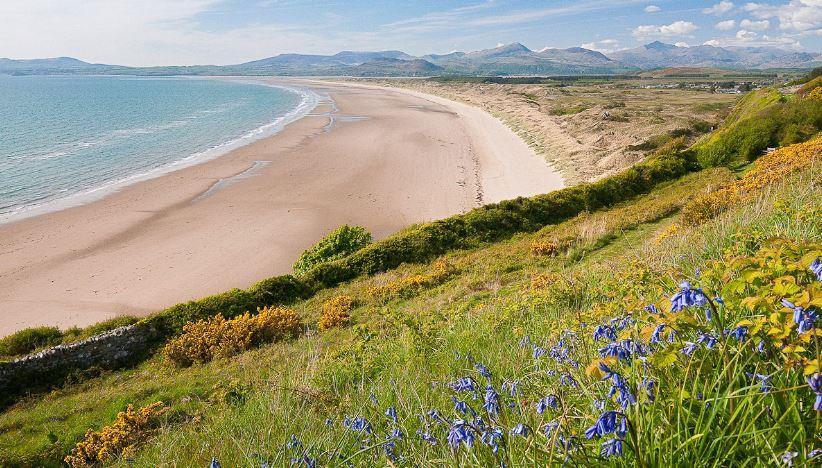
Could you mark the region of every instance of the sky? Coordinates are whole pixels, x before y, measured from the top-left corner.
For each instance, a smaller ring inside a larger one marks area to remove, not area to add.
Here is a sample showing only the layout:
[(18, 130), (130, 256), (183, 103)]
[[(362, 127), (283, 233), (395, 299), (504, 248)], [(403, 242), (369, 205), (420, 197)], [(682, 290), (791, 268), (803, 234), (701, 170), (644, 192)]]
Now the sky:
[(575, 0), (227, 0), (0, 0), (0, 57), (21, 59), (69, 56), (91, 62), (140, 66), (163, 65), (234, 64), (284, 53), (332, 54), (343, 50), (401, 50), (413, 55), (485, 49), (517, 41), (532, 49), (582, 46), (606, 53), (658, 40), (678, 45), (771, 46), (822, 53), (822, 0), (701, 1), (689, 0)]

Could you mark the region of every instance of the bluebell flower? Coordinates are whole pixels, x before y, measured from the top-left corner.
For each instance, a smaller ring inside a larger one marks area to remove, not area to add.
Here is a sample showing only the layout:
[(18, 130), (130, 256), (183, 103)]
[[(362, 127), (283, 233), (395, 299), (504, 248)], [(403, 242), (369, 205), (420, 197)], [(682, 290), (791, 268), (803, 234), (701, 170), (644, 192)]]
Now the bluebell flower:
[(535, 344), (534, 346), (533, 344), (533, 351), (532, 355), (534, 359), (538, 359), (548, 352), (547, 351), (547, 350)]
[(212, 458), (210, 465), (210, 468), (221, 468), (221, 464), (220, 463), (216, 458)]
[(602, 413), (597, 420), (596, 423), (585, 431), (585, 435), (587, 439), (598, 438), (613, 433), (622, 438), (627, 432), (627, 419), (623, 414), (616, 411), (609, 410)]
[(699, 348), (699, 344), (688, 341), (686, 343), (685, 341), (685, 346), (681, 351), (684, 355), (690, 356)]
[(504, 440), (504, 434), (501, 428), (494, 428), (493, 429), (484, 431), (481, 436), (481, 441), (491, 448), (493, 453), (496, 454), (498, 451), (500, 445)]
[(298, 458), (291, 458), (291, 466), (300, 466), (308, 468), (315, 468), (317, 464), (315, 459), (308, 456), (309, 455), (304, 453), (300, 454)]
[(822, 411), (822, 374), (818, 373), (814, 373), (813, 375), (807, 377), (806, 379), (812, 391), (815, 393), (816, 397), (814, 406), (814, 410), (818, 411)]
[(659, 314), (660, 312), (656, 305), (652, 304), (646, 305), (643, 309), (651, 314)]
[(816, 258), (811, 264), (810, 268), (812, 272), (816, 275), (817, 279), (817, 281), (822, 281), (822, 259), (818, 258)]
[(614, 371), (608, 366), (603, 362), (600, 362), (598, 366), (601, 371), (605, 374), (602, 380), (610, 379), (611, 378), (616, 375), (618, 375), (618, 373)]
[(624, 380), (619, 374), (615, 374), (612, 379), (613, 380), (611, 389), (609, 391), (608, 397), (610, 398), (616, 396), (617, 401), (623, 409), (627, 408), (630, 405), (636, 404), (636, 398)]
[(633, 323), (633, 318), (627, 315), (625, 316), (612, 318), (609, 322), (615, 329), (617, 331), (622, 331), (628, 326)]
[(428, 443), (433, 446), (438, 444), (438, 440), (434, 437), (427, 431), (423, 431), (422, 429), (418, 430), (417, 431), (417, 435), (424, 441)]
[(612, 456), (621, 457), (623, 453), (623, 442), (621, 439), (613, 438), (602, 443), (600, 454), (604, 457), (608, 457)]
[(461, 392), (474, 392), (476, 389), (476, 383), (472, 377), (463, 377), (449, 384), (449, 385), (454, 391)]
[(515, 397), (518, 391), (519, 381), (505, 381), (502, 385), (501, 389), (508, 392), (511, 397)]
[(596, 410), (600, 410), (600, 411), (604, 409), (606, 405), (606, 401), (605, 400), (595, 399), (593, 405)]
[(766, 347), (765, 349), (766, 344), (764, 340), (762, 340), (758, 343), (757, 347), (757, 351), (761, 353), (765, 353), (767, 352)]
[(749, 332), (748, 327), (743, 325), (744, 326), (738, 326), (730, 331), (729, 336), (732, 337), (741, 343), (745, 343), (748, 337)]
[(765, 393), (769, 393), (773, 387), (770, 383), (770, 377), (772, 376), (767, 375), (752, 373), (747, 373), (746, 371), (746, 375), (750, 378), (760, 381), (760, 392)]
[(398, 428), (394, 428), (390, 434), (390, 438), (394, 439), (401, 440), (405, 437), (402, 431)]
[(577, 382), (571, 375), (567, 373), (563, 373), (560, 377), (560, 383), (567, 386), (574, 388), (575, 388), (579, 387)]
[(671, 306), (671, 312), (677, 312), (687, 307), (701, 307), (707, 304), (707, 297), (701, 289), (692, 289), (691, 284), (684, 280), (680, 285), (680, 290), (670, 298)]
[(372, 428), (368, 420), (363, 417), (356, 417), (352, 419), (346, 418), (344, 422), (344, 426), (355, 432), (364, 432), (369, 434), (372, 432)]
[(653, 345), (656, 344), (660, 343), (661, 338), (661, 334), (664, 329), (667, 326), (664, 324), (659, 324), (654, 330), (651, 336), (649, 343)]
[(595, 328), (593, 335), (593, 340), (598, 341), (601, 339), (606, 339), (610, 341), (616, 341), (617, 337), (616, 332), (612, 326), (606, 325), (600, 325)]
[(525, 335), (520, 341), (519, 344), (520, 348), (524, 348), (528, 346), (530, 344), (530, 340), (529, 336)]
[(296, 435), (292, 434), (289, 439), (289, 440), (286, 445), (288, 449), (296, 449), (302, 446), (301, 442), (299, 440), (296, 436)]
[(642, 382), (640, 386), (644, 388), (648, 397), (651, 402), (655, 402), (655, 389), (656, 383), (654, 380), (647, 378), (643, 378)]
[(558, 398), (554, 395), (548, 395), (537, 402), (536, 409), (538, 414), (543, 414), (548, 407), (553, 408), (551, 409), (556, 409), (558, 405)]
[(473, 447), (475, 437), (471, 428), (462, 420), (455, 420), (449, 431), (447, 439), (452, 450), (456, 451), (461, 443), (469, 448)]
[(484, 397), (484, 402), (483, 406), (489, 415), (495, 415), (499, 413), (500, 409), (499, 399), (499, 395), (491, 385), (487, 385)]
[(326, 426), (330, 427), (334, 424), (332, 419), (328, 418), (326, 418), (325, 423)]
[(455, 411), (457, 411), (464, 414), (468, 414), (469, 412), (473, 414), (473, 410), (468, 406), (466, 402), (459, 400), (456, 398), (452, 396), (452, 402), (453, 400), (455, 406), (454, 407)]
[(559, 426), (559, 422), (553, 421), (548, 423), (547, 423), (543, 431), (544, 431), (545, 436), (550, 439), (553, 433)]
[(512, 429), (511, 430), (512, 434), (526, 438), (529, 436), (530, 432), (530, 428), (524, 424), (520, 423)]
[(800, 334), (812, 330), (818, 317), (818, 315), (814, 312), (795, 305), (786, 299), (782, 299), (782, 305), (793, 310), (793, 320), (798, 326), (798, 331)]
[(385, 415), (391, 419), (394, 423), (398, 423), (398, 419), (396, 409), (392, 406), (386, 409)]
[(598, 351), (601, 357), (615, 357), (626, 362), (630, 363), (632, 359), (632, 355), (635, 348), (631, 339), (623, 340), (619, 342), (610, 343), (604, 347), (599, 349)]
[(787, 451), (782, 454), (780, 458), (783, 463), (787, 466), (792, 467), (793, 465), (793, 460), (798, 456), (798, 452)]
[(491, 379), (492, 375), (490, 371), (488, 370), (486, 366), (480, 363), (475, 363), (475, 368), (479, 374), (487, 379)]
[(705, 332), (700, 332), (696, 342), (703, 344), (707, 349), (713, 349), (717, 343), (717, 338), (713, 335), (709, 333)]
[(712, 300), (715, 302), (723, 306), (725, 305), (725, 303), (723, 299), (721, 297), (717, 296)]
[(822, 448), (816, 448), (818, 449), (814, 449), (809, 452), (808, 451), (807, 459), (812, 459), (820, 455), (822, 455)]
[(439, 423), (440, 422), (445, 422), (444, 418), (441, 415), (437, 409), (431, 409), (433, 410), (429, 410), (427, 414), (429, 418)]
[(373, 404), (373, 405), (378, 406), (379, 404), (376, 395), (372, 392), (369, 393), (369, 398)]

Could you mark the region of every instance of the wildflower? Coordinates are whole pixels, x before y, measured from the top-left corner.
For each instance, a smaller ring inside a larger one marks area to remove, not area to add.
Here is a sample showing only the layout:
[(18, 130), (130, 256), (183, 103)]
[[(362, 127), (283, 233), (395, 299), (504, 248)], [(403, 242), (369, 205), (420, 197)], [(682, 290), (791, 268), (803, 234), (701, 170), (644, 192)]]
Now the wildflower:
[(482, 442), (491, 448), (493, 453), (496, 454), (498, 451), (500, 443), (503, 442), (504, 432), (499, 428), (495, 428), (492, 430), (487, 430), (483, 432), (481, 438)]
[(741, 343), (745, 343), (747, 339), (748, 335), (748, 327), (743, 325), (744, 326), (738, 326), (730, 331), (729, 335)]
[(798, 452), (785, 451), (780, 457), (782, 462), (787, 466), (793, 466), (793, 459), (797, 457), (798, 456)]
[(292, 434), (289, 439), (288, 443), (286, 444), (289, 449), (295, 449), (300, 448), (302, 444), (301, 443), (296, 436), (296, 435)]
[(632, 316), (624, 316), (622, 317), (616, 317), (610, 320), (610, 324), (618, 331), (622, 331), (629, 325), (634, 322)]
[(616, 411), (604, 411), (598, 419), (595, 424), (585, 431), (586, 438), (590, 440), (595, 437), (601, 437), (613, 433), (622, 438), (627, 432), (627, 420), (623, 414)]
[(438, 440), (434, 437), (428, 432), (421, 429), (416, 431), (418, 432), (417, 433), (420, 438), (424, 441), (428, 443), (433, 446), (438, 444)]
[(704, 332), (700, 332), (696, 342), (703, 344), (707, 349), (713, 349), (717, 342), (717, 338), (711, 334)]
[(808, 453), (807, 457), (809, 460), (814, 458), (820, 455), (822, 455), (822, 449), (816, 448), (818, 449), (814, 449), (809, 452)]
[(653, 345), (659, 343), (661, 339), (661, 333), (664, 329), (667, 326), (664, 324), (659, 324), (654, 330), (651, 336), (649, 343)]
[(474, 367), (478, 372), (480, 375), (490, 380), (492, 376), (490, 371), (488, 370), (486, 366), (480, 363), (476, 363)]
[(487, 385), (485, 394), (483, 406), (487, 412), (491, 415), (495, 415), (499, 413), (500, 408), (499, 399), (499, 395), (494, 389), (492, 385)]
[(650, 304), (646, 306), (643, 309), (651, 314), (658, 315), (660, 312), (656, 305), (652, 304)]
[(470, 412), (473, 413), (473, 410), (468, 406), (466, 402), (459, 400), (456, 398), (452, 396), (452, 401), (454, 402), (455, 408), (454, 406), (455, 411), (457, 411), (461, 413), (466, 414)]
[(470, 377), (463, 377), (449, 384), (449, 385), (454, 391), (461, 392), (471, 392), (475, 391), (475, 381)]
[(761, 353), (766, 353), (767, 351), (765, 347), (765, 341), (763, 340), (759, 342), (757, 346), (757, 351)]
[(595, 409), (600, 410), (600, 411), (604, 409), (606, 404), (605, 400), (603, 400), (595, 399), (593, 405)]
[(548, 352), (547, 351), (547, 350), (543, 348), (536, 345), (533, 345), (533, 352), (532, 354), (534, 359), (538, 359)]
[(648, 378), (644, 378), (640, 386), (645, 389), (649, 400), (652, 402), (655, 401), (655, 388), (656, 382), (653, 380)]
[(526, 438), (529, 436), (530, 432), (530, 428), (522, 423), (521, 423), (514, 427), (511, 431), (512, 434)]
[(815, 322), (819, 316), (814, 312), (795, 305), (786, 299), (782, 299), (782, 305), (793, 310), (793, 320), (798, 326), (798, 331), (800, 334), (809, 331), (814, 328)]
[(370, 434), (372, 430), (370, 423), (363, 417), (355, 417), (353, 420), (346, 418), (343, 425), (353, 431), (358, 432), (364, 432)]
[(575, 388), (579, 386), (577, 382), (571, 375), (567, 373), (563, 373), (560, 377), (560, 383), (567, 386)]
[(680, 285), (680, 290), (670, 298), (671, 306), (671, 312), (677, 312), (687, 307), (703, 307), (707, 302), (707, 297), (701, 289), (692, 289), (690, 283), (683, 281)]
[(761, 374), (751, 373), (745, 373), (750, 378), (760, 381), (760, 392), (765, 393), (769, 393), (773, 387), (770, 383), (770, 376)]
[(528, 346), (530, 343), (530, 338), (526, 335), (520, 340), (519, 344), (520, 348), (524, 348)]
[(436, 409), (432, 409), (427, 413), (428, 417), (437, 422), (444, 422), (444, 419), (441, 415)]
[(633, 394), (625, 381), (617, 373), (613, 380), (612, 387), (609, 391), (608, 398), (616, 396), (616, 399), (623, 409), (628, 407), (629, 405), (636, 404), (636, 398)]
[(369, 398), (373, 404), (374, 406), (378, 406), (379, 403), (378, 402), (376, 395), (372, 392), (369, 393)]
[(325, 423), (326, 426), (331, 427), (334, 425), (333, 420), (329, 418), (326, 418)]
[(385, 415), (391, 419), (395, 424), (398, 423), (398, 419), (396, 410), (393, 406), (386, 409)]
[(547, 423), (544, 429), (544, 434), (545, 434), (547, 438), (551, 438), (552, 433), (559, 427), (559, 422), (553, 421), (548, 423)]
[(595, 328), (593, 335), (593, 340), (598, 341), (602, 338), (606, 339), (610, 341), (616, 341), (617, 337), (616, 333), (613, 327), (606, 325), (600, 325)]
[(308, 468), (316, 468), (316, 460), (310, 457), (306, 453), (299, 455), (299, 458), (292, 458), (291, 461), (292, 466), (304, 466)]
[(816, 373), (812, 375), (807, 377), (806, 379), (811, 389), (816, 395), (814, 410), (818, 411), (822, 411), (822, 374)]
[(619, 457), (622, 456), (623, 450), (623, 441), (620, 439), (614, 438), (607, 441), (603, 442), (600, 454), (604, 457), (615, 456)]
[(548, 395), (538, 401), (536, 410), (538, 414), (543, 414), (545, 410), (549, 407), (556, 409), (558, 405), (557, 397), (554, 395)]
[(449, 431), (447, 439), (452, 450), (456, 451), (461, 443), (470, 448), (473, 447), (474, 439), (475, 438), (472, 430), (463, 420), (455, 420)]
[(822, 281), (822, 259), (820, 258), (816, 258), (812, 263), (810, 267), (811, 271), (816, 275), (817, 279), (817, 281)]
[(685, 347), (680, 351), (687, 356), (691, 356), (696, 349), (700, 346), (696, 343), (695, 343), (688, 341), (689, 342), (685, 342)]
[(508, 392), (512, 397), (516, 396), (518, 391), (519, 381), (504, 381), (501, 388), (504, 391), (508, 391)]
[(212, 458), (210, 465), (210, 468), (221, 468), (221, 464), (220, 463), (216, 458)]
[(616, 357), (620, 360), (623, 360), (629, 363), (631, 362), (633, 351), (636, 348), (631, 340), (627, 339), (619, 342), (610, 343), (604, 347), (597, 350), (602, 357)]

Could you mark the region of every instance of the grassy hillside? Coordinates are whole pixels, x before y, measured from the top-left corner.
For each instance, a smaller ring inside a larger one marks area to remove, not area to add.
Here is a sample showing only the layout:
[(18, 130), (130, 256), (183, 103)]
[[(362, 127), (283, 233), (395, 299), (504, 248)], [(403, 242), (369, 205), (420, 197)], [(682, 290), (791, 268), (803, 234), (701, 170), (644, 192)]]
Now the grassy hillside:
[[(403, 266), (388, 272), (351, 281), (291, 305), (309, 328), (301, 338), (269, 345), (231, 357), (181, 368), (159, 354), (134, 369), (108, 374), (23, 402), (0, 415), (0, 466), (56, 466), (89, 428), (97, 430), (112, 423), (130, 402), (139, 408), (160, 400), (172, 410), (156, 416), (157, 425), (122, 424), (104, 437), (145, 441), (112, 463), (155, 467), (171, 460), (182, 466), (206, 466), (214, 456), (225, 466), (281, 466), (289, 463), (331, 465), (522, 465), (558, 463), (653, 466), (711, 461), (719, 465), (774, 464), (796, 451), (795, 463), (804, 463), (819, 446), (822, 421), (804, 374), (819, 372), (816, 329), (800, 333), (780, 298), (811, 310), (822, 306), (821, 284), (809, 266), (822, 253), (818, 156), (822, 148), (817, 141), (783, 150), (760, 161), (740, 181), (726, 168), (714, 168), (694, 173), (610, 208), (585, 213), (541, 230), (452, 252), (431, 263)], [(703, 290), (713, 316), (708, 320), (702, 305), (670, 313), (670, 300), (682, 279)], [(343, 295), (351, 299), (350, 324), (318, 331), (324, 304)]]

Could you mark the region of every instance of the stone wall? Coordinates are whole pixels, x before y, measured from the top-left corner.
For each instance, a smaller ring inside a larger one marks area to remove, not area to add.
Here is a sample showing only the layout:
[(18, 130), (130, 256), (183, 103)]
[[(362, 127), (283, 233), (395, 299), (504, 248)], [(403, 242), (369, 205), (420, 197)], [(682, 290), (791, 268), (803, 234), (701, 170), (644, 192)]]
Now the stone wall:
[(18, 396), (39, 390), (60, 385), (72, 374), (81, 373), (86, 374), (123, 367), (137, 362), (153, 349), (158, 334), (154, 328), (139, 323), (115, 329), (79, 342), (61, 345), (38, 352), (13, 361), (0, 363), (0, 405), (8, 404)]

